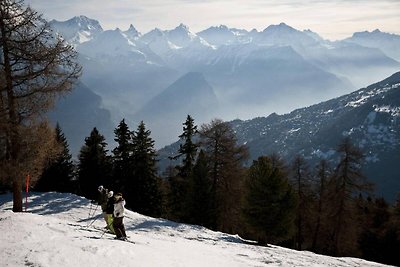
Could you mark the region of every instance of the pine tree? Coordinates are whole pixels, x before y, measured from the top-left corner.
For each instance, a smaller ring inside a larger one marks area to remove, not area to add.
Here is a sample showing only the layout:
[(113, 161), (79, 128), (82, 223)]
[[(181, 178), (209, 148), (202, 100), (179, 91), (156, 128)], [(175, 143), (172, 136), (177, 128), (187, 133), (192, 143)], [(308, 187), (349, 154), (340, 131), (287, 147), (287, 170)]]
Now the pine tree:
[(48, 164), (35, 187), (35, 191), (50, 192), (48, 191), (67, 192), (75, 192), (74, 184), (72, 180), (74, 173), (74, 165), (72, 161), (72, 157), (69, 151), (69, 148), (67, 140), (64, 134), (61, 129), (60, 125), (57, 123), (55, 130), (57, 145), (58, 143), (61, 149), (56, 158), (50, 159)]
[(124, 119), (123, 119), (114, 131), (115, 135), (115, 141), (117, 142), (117, 146), (113, 150), (113, 166), (114, 182), (113, 187), (114, 191), (123, 193), (123, 195), (127, 195), (127, 188), (134, 178), (133, 175), (133, 167), (132, 156), (133, 152), (132, 137), (132, 133), (129, 128)]
[[(74, 51), (72, 46), (67, 45), (62, 39), (53, 34), (48, 23), (32, 8), (24, 6), (23, 0), (0, 0), (0, 7), (0, 133), (0, 180), (12, 181), (13, 187), (13, 211), (22, 212), (22, 180), (26, 175), (28, 171), (43, 170), (45, 158), (42, 154), (50, 155), (51, 151), (44, 143), (49, 141), (51, 132), (48, 128), (44, 130), (42, 117), (51, 107), (56, 97), (69, 91), (80, 74), (81, 69), (77, 63), (77, 55)], [(37, 150), (31, 140), (42, 139), (41, 151), (48, 150), (44, 153), (36, 154)]]
[(180, 145), (178, 152), (178, 157), (183, 157), (182, 164), (179, 168), (179, 175), (185, 178), (189, 177), (192, 171), (193, 166), (197, 152), (198, 145), (193, 141), (194, 136), (197, 132), (197, 127), (194, 123), (193, 118), (189, 115), (188, 115), (183, 128), (183, 133), (178, 137), (185, 142)]
[(103, 135), (100, 134), (96, 128), (91, 131), (90, 136), (85, 138), (85, 143), (82, 147), (79, 155), (78, 178), (81, 194), (90, 199), (95, 199), (98, 193), (97, 188), (100, 184), (108, 188), (111, 184), (111, 160), (107, 153), (106, 148), (107, 144)]
[(284, 241), (290, 238), (294, 231), (294, 225), (296, 202), (296, 195), (292, 187), (289, 183), (287, 174), (282, 161), (275, 156), (269, 157), (263, 156), (254, 161), (250, 168), (248, 177), (245, 183), (245, 194), (243, 208), (243, 213), (247, 223), (249, 224), (253, 233), (256, 237), (260, 244), (273, 243)]
[(173, 159), (183, 158), (182, 161), (182, 165), (177, 166), (178, 174), (170, 178), (169, 182), (170, 184), (170, 189), (169, 200), (171, 211), (171, 219), (178, 221), (184, 221), (188, 219), (190, 211), (186, 204), (188, 199), (192, 196), (188, 195), (189, 179), (191, 178), (193, 167), (194, 161), (197, 153), (197, 149), (198, 145), (193, 142), (193, 138), (197, 131), (197, 126), (194, 125), (194, 121), (192, 117), (188, 115), (183, 127), (183, 133), (178, 137), (184, 142), (180, 146), (178, 151), (178, 155), (172, 158)]
[(209, 177), (209, 168), (207, 159), (205, 154), (202, 149), (199, 153), (197, 160), (193, 168), (193, 170), (189, 184), (189, 190), (187, 204), (188, 217), (187, 222), (193, 224), (201, 225), (207, 227), (212, 227), (211, 214), (211, 198), (211, 185)]
[(143, 214), (156, 217), (160, 216), (162, 207), (162, 197), (160, 189), (160, 183), (156, 168), (156, 153), (154, 147), (154, 142), (150, 136), (151, 132), (145, 128), (145, 125), (142, 120), (137, 129), (133, 134), (133, 153), (132, 157), (134, 164), (134, 183), (127, 188), (128, 194), (126, 197), (130, 207), (134, 210)]

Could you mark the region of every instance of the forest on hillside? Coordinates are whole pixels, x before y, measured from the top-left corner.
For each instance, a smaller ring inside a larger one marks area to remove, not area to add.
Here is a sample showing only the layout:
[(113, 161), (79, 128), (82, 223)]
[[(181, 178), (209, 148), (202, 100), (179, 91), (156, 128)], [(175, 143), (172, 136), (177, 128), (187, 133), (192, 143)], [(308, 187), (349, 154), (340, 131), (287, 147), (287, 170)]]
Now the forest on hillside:
[[(55, 137), (61, 149), (56, 157), (49, 158), (44, 171), (32, 185), (34, 191), (53, 191), (74, 193), (90, 199), (97, 199), (97, 186), (102, 185), (110, 190), (123, 193), (127, 208), (145, 215), (164, 218), (178, 222), (200, 225), (213, 230), (239, 235), (247, 239), (256, 240), (259, 245), (275, 244), (299, 250), (308, 250), (326, 255), (359, 257), (383, 263), (398, 265), (400, 261), (397, 252), (400, 247), (400, 199), (391, 205), (382, 198), (374, 197), (373, 186), (361, 172), (364, 156), (361, 150), (352, 144), (350, 138), (344, 138), (337, 148), (340, 158), (339, 163), (334, 166), (322, 159), (316, 166), (310, 166), (305, 158), (299, 155), (291, 162), (286, 162), (277, 154), (261, 156), (246, 168), (244, 163), (248, 157), (247, 146), (238, 144), (230, 124), (217, 119), (198, 128), (189, 114), (182, 128), (180, 147), (171, 159), (172, 165), (162, 175), (158, 175), (156, 153), (150, 131), (142, 121), (135, 131), (131, 131), (123, 119), (114, 130), (117, 146), (109, 152), (104, 137), (95, 127), (84, 141), (77, 162), (72, 160), (67, 141), (59, 125), (55, 129)], [(2, 190), (10, 189), (10, 185), (2, 184)]]

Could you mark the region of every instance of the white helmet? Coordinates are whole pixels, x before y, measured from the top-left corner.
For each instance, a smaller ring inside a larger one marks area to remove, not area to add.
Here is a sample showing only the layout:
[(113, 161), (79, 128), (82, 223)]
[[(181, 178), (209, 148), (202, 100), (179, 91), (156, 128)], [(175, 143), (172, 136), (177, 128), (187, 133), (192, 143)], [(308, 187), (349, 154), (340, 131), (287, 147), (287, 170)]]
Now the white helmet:
[(98, 188), (98, 191), (101, 192), (102, 192), (104, 188), (101, 184)]
[(109, 191), (108, 194), (108, 198), (114, 197), (113, 196), (113, 191)]

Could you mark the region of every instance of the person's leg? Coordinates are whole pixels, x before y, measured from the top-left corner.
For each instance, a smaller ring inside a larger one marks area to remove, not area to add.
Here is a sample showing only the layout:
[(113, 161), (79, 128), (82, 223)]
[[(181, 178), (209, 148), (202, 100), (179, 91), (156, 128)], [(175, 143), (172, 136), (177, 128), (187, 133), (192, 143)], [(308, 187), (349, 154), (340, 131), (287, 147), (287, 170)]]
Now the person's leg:
[(113, 225), (113, 218), (112, 214), (107, 214), (107, 222), (108, 228), (111, 232), (111, 233), (115, 234), (115, 231)]
[(108, 225), (107, 216), (106, 212), (102, 212), (103, 218), (106, 224), (106, 228), (108, 229), (109, 228)]
[(123, 235), (121, 228), (122, 221), (122, 217), (115, 217), (113, 220), (113, 225), (116, 236), (118, 238), (122, 237)]
[(125, 228), (123, 222), (123, 216), (121, 219), (121, 232), (122, 236), (126, 238), (127, 237), (126, 234)]

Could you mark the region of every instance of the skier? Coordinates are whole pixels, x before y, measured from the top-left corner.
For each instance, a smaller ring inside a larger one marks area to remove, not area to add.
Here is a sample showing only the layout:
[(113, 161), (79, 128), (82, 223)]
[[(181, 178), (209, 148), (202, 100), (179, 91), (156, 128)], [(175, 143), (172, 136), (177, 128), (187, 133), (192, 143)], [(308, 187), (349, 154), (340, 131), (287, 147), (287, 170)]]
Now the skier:
[(106, 212), (108, 196), (108, 189), (104, 188), (101, 184), (98, 188), (99, 195), (97, 201), (98, 205), (100, 205), (102, 210), (103, 217), (105, 221), (106, 224), (106, 228), (108, 228), (108, 224)]
[(113, 225), (113, 220), (114, 202), (113, 191), (109, 191), (108, 194), (108, 198), (106, 208), (107, 226), (109, 231), (114, 234), (115, 234), (114, 228)]
[(124, 211), (125, 201), (123, 198), (121, 193), (117, 193), (115, 196), (114, 201), (115, 201), (114, 206), (114, 212), (113, 225), (116, 236), (116, 239), (124, 240), (128, 240), (125, 232), (125, 228), (123, 223)]

